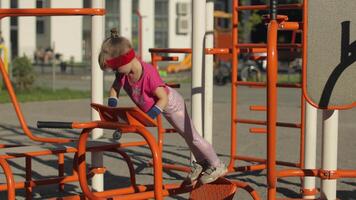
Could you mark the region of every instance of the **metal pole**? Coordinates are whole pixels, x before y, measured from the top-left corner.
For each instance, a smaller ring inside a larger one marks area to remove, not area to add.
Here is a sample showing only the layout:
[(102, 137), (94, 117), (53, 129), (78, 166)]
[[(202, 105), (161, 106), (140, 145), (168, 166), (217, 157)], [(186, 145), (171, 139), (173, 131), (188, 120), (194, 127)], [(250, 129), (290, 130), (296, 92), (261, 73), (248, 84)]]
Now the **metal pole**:
[[(92, 19), (92, 58), (91, 62), (92, 68), (92, 86), (91, 84), (92, 92), (92, 102), (94, 103), (103, 104), (103, 73), (99, 66), (97, 61), (97, 57), (99, 53), (105, 30), (104, 23), (105, 18), (102, 16), (93, 16)], [(103, 174), (96, 174), (92, 179), (92, 186), (93, 190), (98, 191), (103, 191), (104, 189)], [(103, 167), (103, 162), (102, 153), (92, 153), (92, 167)], [(104, 8), (105, 5), (103, 0), (92, 0), (92, 8)], [(103, 129), (93, 129), (92, 139), (96, 139), (100, 138), (103, 134)], [(97, 112), (92, 109), (91, 116), (92, 120), (99, 120), (100, 118)]]
[[(204, 137), (208, 142), (212, 144), (213, 140), (213, 136), (212, 132), (213, 128), (213, 55), (208, 55), (208, 53), (205, 57), (205, 73), (204, 94), (205, 92), (204, 99)], [(207, 48), (213, 48), (214, 42), (214, 2), (209, 0), (206, 5), (206, 24), (205, 47)]]
[(277, 0), (270, 0), (270, 16), (271, 20), (275, 20), (277, 17)]
[[(305, 122), (305, 141), (304, 139), (305, 147), (304, 161), (305, 165), (304, 168), (307, 169), (316, 169), (316, 158), (317, 136), (317, 109), (315, 108), (307, 102), (304, 104), (306, 105)], [(315, 177), (306, 177), (304, 178), (303, 189), (306, 191), (313, 191), (315, 188)], [(315, 195), (304, 195), (303, 198), (308, 199), (315, 199)]]
[(142, 47), (143, 39), (142, 41), (143, 37), (142, 22), (143, 18), (139, 10), (138, 11), (137, 9), (136, 14), (138, 17), (138, 46), (139, 58), (142, 59), (143, 59), (143, 54)]
[(52, 59), (52, 92), (56, 91), (56, 60), (54, 59)]
[(122, 0), (120, 2), (120, 34), (125, 37), (129, 40), (132, 41), (132, 1)]
[[(332, 111), (334, 110), (323, 110), (323, 120), (322, 135), (323, 133), (322, 140), (322, 170), (337, 170), (337, 155), (338, 145), (337, 147), (338, 139), (338, 110)], [(336, 187), (337, 179), (333, 180), (321, 180), (321, 199), (336, 200)]]
[(206, 28), (205, 24), (206, 0), (193, 0), (193, 13), (192, 18), (193, 25), (192, 48), (192, 93), (191, 91), (192, 99), (192, 120), (198, 132), (201, 134), (203, 130), (202, 125), (202, 93), (204, 92), (202, 86), (202, 68), (204, 52), (203, 46), (204, 44), (205, 28)]

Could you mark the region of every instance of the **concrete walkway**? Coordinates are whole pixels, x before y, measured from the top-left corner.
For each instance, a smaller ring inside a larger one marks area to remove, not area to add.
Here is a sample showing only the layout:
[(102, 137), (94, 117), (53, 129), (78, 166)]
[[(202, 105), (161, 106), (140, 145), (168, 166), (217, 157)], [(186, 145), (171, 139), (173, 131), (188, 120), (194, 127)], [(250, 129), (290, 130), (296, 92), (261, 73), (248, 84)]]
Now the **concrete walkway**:
[[(77, 100), (42, 102), (22, 103), (21, 107), (31, 129), (36, 135), (56, 137), (78, 137), (79, 131), (67, 130), (40, 130), (35, 127), (38, 120), (59, 121), (89, 121), (90, 117), (89, 99)], [(227, 163), (229, 162), (230, 146), (230, 85), (214, 87), (214, 138), (213, 145), (220, 158)], [(339, 140), (339, 168), (350, 169), (355, 168), (356, 164), (355, 153), (356, 140), (354, 138), (356, 114), (355, 108), (353, 111), (340, 111)], [(29, 143), (27, 138), (23, 135), (11, 104), (0, 104), (0, 143), (12, 144)], [(256, 135), (248, 133), (248, 129), (255, 126), (238, 124), (238, 154), (266, 158), (266, 135)], [(244, 118), (265, 119), (265, 112), (252, 112), (248, 110), (249, 105), (265, 105), (265, 93), (263, 89), (240, 88), (238, 94), (238, 115)], [(278, 152), (277, 159), (286, 161), (295, 162), (299, 159), (299, 139), (298, 130), (286, 128), (278, 128)], [(278, 120), (286, 122), (299, 122), (300, 118), (299, 109), (300, 90), (279, 89), (279, 101)], [(106, 153), (104, 159), (109, 172), (105, 174), (105, 187), (109, 188), (129, 185), (128, 172), (124, 163), (121, 158), (111, 153)], [(190, 153), (183, 139), (176, 134), (165, 135), (164, 150), (164, 162), (185, 165), (189, 165)], [(147, 168), (146, 163), (151, 159), (147, 147), (137, 147), (124, 150), (132, 157), (136, 168), (138, 183), (152, 183), (152, 168)], [(247, 182), (258, 191), (262, 198), (266, 200), (266, 171), (228, 174), (228, 178)], [(33, 159), (33, 168), (34, 178), (56, 175), (56, 157), (51, 156)], [(278, 196), (295, 198), (299, 196), (300, 179), (296, 178), (288, 178), (278, 181)], [(338, 181), (338, 199), (356, 199), (356, 179), (343, 179)], [(34, 199), (45, 199), (56, 196), (57, 186), (47, 186), (34, 189)], [(17, 181), (24, 179), (24, 159), (16, 159), (10, 162)], [(166, 171), (164, 175), (164, 182), (169, 183), (182, 181), (186, 175), (180, 172)], [(190, 98), (190, 84), (183, 84), (179, 90), (184, 96), (189, 108)], [(73, 193), (80, 192), (79, 184), (68, 184), (65, 189)], [(71, 167), (72, 155), (66, 155), (66, 173), (70, 173)], [(131, 102), (126, 96), (120, 99), (120, 106), (132, 106)], [(250, 199), (246, 193), (240, 190), (235, 199)], [(18, 199), (24, 199), (24, 190), (17, 190)], [(319, 124), (318, 130), (319, 134), (318, 155), (320, 154), (321, 129)], [(186, 199), (187, 195), (168, 198), (166, 199)], [(235, 166), (242, 166), (247, 164), (238, 160)], [(111, 131), (105, 131), (105, 137), (111, 138)], [(6, 193), (1, 192), (0, 199), (6, 199)], [(122, 140), (131, 139), (131, 135), (126, 135)], [(320, 155), (316, 165), (320, 166)], [(0, 181), (5, 182), (2, 175)], [(153, 135), (156, 131), (151, 129)]]

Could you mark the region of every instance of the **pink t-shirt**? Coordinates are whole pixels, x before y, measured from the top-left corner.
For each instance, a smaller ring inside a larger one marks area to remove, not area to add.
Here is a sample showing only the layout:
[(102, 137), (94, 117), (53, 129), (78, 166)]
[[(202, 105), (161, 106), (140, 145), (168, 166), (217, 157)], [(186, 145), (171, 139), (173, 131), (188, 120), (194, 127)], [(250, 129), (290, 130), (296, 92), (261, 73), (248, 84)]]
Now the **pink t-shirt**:
[[(127, 76), (119, 74), (117, 78), (119, 88), (123, 87), (126, 92), (131, 98), (138, 107), (145, 112), (149, 111), (156, 103), (158, 99), (153, 92), (157, 89), (156, 88), (161, 86), (166, 87), (165, 83), (163, 81), (160, 77), (157, 70), (152, 65), (145, 63), (141, 61), (141, 65), (143, 70), (141, 78), (135, 83), (130, 83)], [(168, 88), (166, 88), (167, 94), (168, 92)]]

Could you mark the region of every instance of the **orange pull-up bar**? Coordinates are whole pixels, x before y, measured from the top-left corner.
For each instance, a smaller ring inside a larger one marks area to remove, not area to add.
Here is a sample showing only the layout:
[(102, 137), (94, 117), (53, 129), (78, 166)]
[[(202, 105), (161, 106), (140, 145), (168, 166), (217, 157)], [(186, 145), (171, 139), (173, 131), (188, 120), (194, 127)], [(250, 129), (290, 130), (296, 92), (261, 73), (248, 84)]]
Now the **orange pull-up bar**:
[[(0, 9), (0, 20), (5, 17), (31, 16), (63, 16), (84, 15), (105, 15), (105, 9), (91, 8), (49, 8), (39, 9), (35, 9)], [(0, 59), (0, 72), (3, 78), (6, 87), (20, 123), (22, 127), (24, 132), (31, 140), (41, 142), (59, 143), (63, 143), (70, 142), (72, 139), (50, 138), (44, 138), (33, 135), (28, 126), (26, 122), (17, 99), (14, 89), (12, 85), (9, 77), (5, 69), (1, 57)]]
[(86, 15), (104, 15), (105, 13), (105, 9), (89, 8), (38, 8), (34, 8), (32, 9), (0, 9), (0, 18), (15, 16), (15, 17), (24, 16), (61, 16)]

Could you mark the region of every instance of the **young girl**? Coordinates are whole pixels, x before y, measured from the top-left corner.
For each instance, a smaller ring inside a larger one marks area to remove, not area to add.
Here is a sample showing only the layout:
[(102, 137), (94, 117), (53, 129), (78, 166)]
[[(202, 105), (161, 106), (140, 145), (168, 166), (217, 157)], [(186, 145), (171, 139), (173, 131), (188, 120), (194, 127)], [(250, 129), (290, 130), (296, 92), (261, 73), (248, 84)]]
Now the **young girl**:
[(117, 107), (120, 89), (123, 88), (131, 98), (136, 105), (154, 119), (162, 112), (168, 121), (185, 140), (197, 161), (193, 163), (192, 169), (185, 181), (192, 183), (198, 179), (203, 184), (212, 182), (227, 172), (225, 164), (220, 161), (211, 144), (210, 144), (199, 135), (192, 122), (188, 114), (183, 97), (175, 90), (165, 85), (159, 75), (157, 70), (152, 66), (139, 60), (135, 57), (135, 53), (130, 42), (125, 38), (118, 35), (116, 30), (111, 30), (111, 37), (104, 40), (99, 57), (99, 63), (102, 70), (106, 70), (110, 69), (116, 72), (116, 78), (110, 89), (110, 94), (108, 100), (108, 106)]

